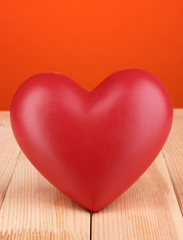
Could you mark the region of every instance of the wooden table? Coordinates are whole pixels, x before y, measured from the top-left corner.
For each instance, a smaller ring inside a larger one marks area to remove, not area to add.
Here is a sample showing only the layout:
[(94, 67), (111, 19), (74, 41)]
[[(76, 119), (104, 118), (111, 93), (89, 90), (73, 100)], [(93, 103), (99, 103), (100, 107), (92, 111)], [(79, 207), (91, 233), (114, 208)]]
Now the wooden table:
[(117, 199), (101, 211), (92, 214), (81, 207), (59, 191), (53, 186), (34, 168), (21, 151), (16, 142), (13, 136), (9, 120), (9, 112), (1, 112), (0, 115), (0, 217), (0, 239), (7, 240), (16, 239), (25, 240), (29, 239), (44, 240), (84, 240), (88, 239), (99, 240), (116, 240), (120, 239), (131, 240), (135, 239), (142, 240), (148, 240), (152, 239), (161, 240), (183, 240), (183, 220), (182, 216), (183, 208), (183, 110), (175, 108), (173, 125), (170, 136), (163, 149), (155, 161), (136, 183)]

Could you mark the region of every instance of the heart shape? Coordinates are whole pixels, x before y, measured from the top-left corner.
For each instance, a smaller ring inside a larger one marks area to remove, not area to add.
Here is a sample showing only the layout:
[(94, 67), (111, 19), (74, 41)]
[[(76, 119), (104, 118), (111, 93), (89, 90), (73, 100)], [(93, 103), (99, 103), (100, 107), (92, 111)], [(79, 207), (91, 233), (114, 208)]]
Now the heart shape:
[(98, 211), (114, 200), (139, 178), (157, 156), (164, 144), (167, 138), (171, 127), (173, 111), (171, 100), (167, 91), (161, 82), (153, 75), (143, 70), (135, 69), (124, 69), (116, 72), (107, 77), (104, 81), (91, 91), (85, 90), (69, 78), (61, 74), (55, 73), (42, 73), (34, 76), (25, 81), (17, 91), (12, 102), (11, 109), (11, 122), (13, 131), (19, 145), (27, 157), (43, 176), (65, 194), (84, 207), (93, 211)]

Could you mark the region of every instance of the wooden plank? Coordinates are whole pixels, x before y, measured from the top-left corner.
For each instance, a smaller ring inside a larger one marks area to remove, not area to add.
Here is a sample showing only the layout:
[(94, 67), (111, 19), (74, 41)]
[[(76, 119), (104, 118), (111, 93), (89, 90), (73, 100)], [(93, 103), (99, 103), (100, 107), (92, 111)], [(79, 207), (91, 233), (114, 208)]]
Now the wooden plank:
[(114, 240), (112, 239), (137, 240), (157, 239), (166, 240), (183, 240), (183, 222), (180, 210), (178, 204), (171, 182), (165, 162), (162, 154), (160, 154), (156, 160), (137, 182), (129, 189), (117, 199), (101, 211), (93, 214), (92, 221), (92, 239), (95, 240)]
[[(10, 181), (15, 167), (17, 162), (19, 151), (20, 153), (20, 149), (17, 144), (14, 137), (12, 132), (10, 128), (8, 127), (0, 126), (0, 208), (1, 206), (3, 201), (8, 187)], [(1, 120), (0, 118), (0, 122), (1, 124)], [(6, 123), (6, 121), (3, 122)], [(1, 117), (1, 113), (0, 115)]]
[(10, 128), (10, 112), (8, 111), (0, 111), (0, 126), (9, 126)]
[(22, 153), (21, 153), (4, 201), (0, 213), (0, 240), (11, 239), (23, 240), (32, 239), (43, 240), (47, 239), (70, 240), (85, 240), (90, 238), (90, 214), (88, 211), (81, 207), (63, 194), (47, 181), (31, 164)]
[(174, 112), (174, 117), (172, 129), (169, 137), (167, 141), (163, 150), (164, 157), (165, 157), (170, 176), (172, 181), (177, 198), (183, 215), (183, 109), (175, 109)]

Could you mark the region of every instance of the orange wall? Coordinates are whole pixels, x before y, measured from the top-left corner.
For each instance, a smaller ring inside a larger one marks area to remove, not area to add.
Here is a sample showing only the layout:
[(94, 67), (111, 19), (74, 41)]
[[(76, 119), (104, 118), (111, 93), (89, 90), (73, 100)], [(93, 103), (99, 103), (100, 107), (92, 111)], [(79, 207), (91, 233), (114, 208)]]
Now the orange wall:
[(94, 0), (90, 1), (84, 0), (33, 0), (29, 1), (21, 0), (11, 0), (7, 1), (1, 1), (0, 8), (0, 110), (9, 109), (13, 95), (20, 84), (30, 76), (38, 72), (53, 71), (64, 73), (89, 90), (94, 87), (108, 75), (114, 71), (127, 67), (136, 67), (145, 69), (156, 75), (166, 86), (173, 100), (174, 107), (183, 107), (183, 5), (182, 0), (125, 0)]

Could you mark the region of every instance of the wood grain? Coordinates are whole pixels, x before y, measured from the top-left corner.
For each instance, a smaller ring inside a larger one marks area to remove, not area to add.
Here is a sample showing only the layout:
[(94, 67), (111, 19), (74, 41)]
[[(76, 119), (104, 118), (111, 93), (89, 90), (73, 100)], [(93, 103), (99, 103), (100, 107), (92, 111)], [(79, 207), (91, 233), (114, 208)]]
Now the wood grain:
[(22, 153), (21, 153), (15, 170), (0, 212), (0, 225), (1, 239), (18, 239), (24, 240), (29, 239), (80, 239), (84, 240), (89, 239), (90, 233), (90, 213), (81, 207), (63, 194), (50, 184), (31, 164)]
[(167, 141), (163, 150), (164, 157), (165, 157), (169, 172), (174, 188), (177, 198), (183, 215), (183, 110), (181, 109), (175, 109), (174, 112), (174, 117), (172, 129), (169, 137)]
[[(5, 127), (0, 125), (0, 207), (1, 207), (3, 201), (9, 184), (15, 167), (17, 162), (19, 151), (20, 153), (20, 149), (17, 144), (10, 128), (9, 127)], [(2, 120), (5, 121), (2, 123), (6, 125), (6, 121)], [(0, 120), (0, 124), (1, 124), (1, 118)]]
[(6, 126), (10, 127), (10, 112), (8, 111), (0, 111), (0, 126)]
[(92, 239), (95, 240), (111, 240), (115, 239), (134, 240), (145, 240), (149, 239), (160, 240), (183, 240), (183, 221), (176, 197), (170, 179), (164, 159), (161, 153), (156, 160), (137, 182), (116, 200), (101, 211), (93, 214), (92, 221)]
[(12, 230), (10, 234), (6, 232), (5, 234), (0, 233), (0, 240), (83, 240), (88, 239), (88, 234), (85, 235), (72, 231), (73, 232), (69, 231), (69, 232), (65, 230), (61, 231), (53, 232), (55, 231), (48, 232), (50, 231), (45, 231), (39, 230), (41, 231), (33, 230), (35, 231), (29, 230), (30, 231), (22, 230), (21, 232), (19, 231), (15, 233)]
[[(90, 239), (90, 213), (84, 209), (60, 192), (45, 179), (31, 164), (20, 150), (14, 138), (10, 127), (9, 112), (4, 111), (0, 113), (0, 207), (0, 240), (46, 240), (50, 239), (55, 240), (86, 240)], [(183, 220), (180, 208), (183, 210), (183, 110), (174, 110), (174, 119), (171, 133), (165, 146), (160, 154), (151, 166), (136, 183), (117, 199), (112, 203), (102, 210), (92, 215), (92, 235), (91, 239), (96, 240), (179, 240), (183, 240)]]

